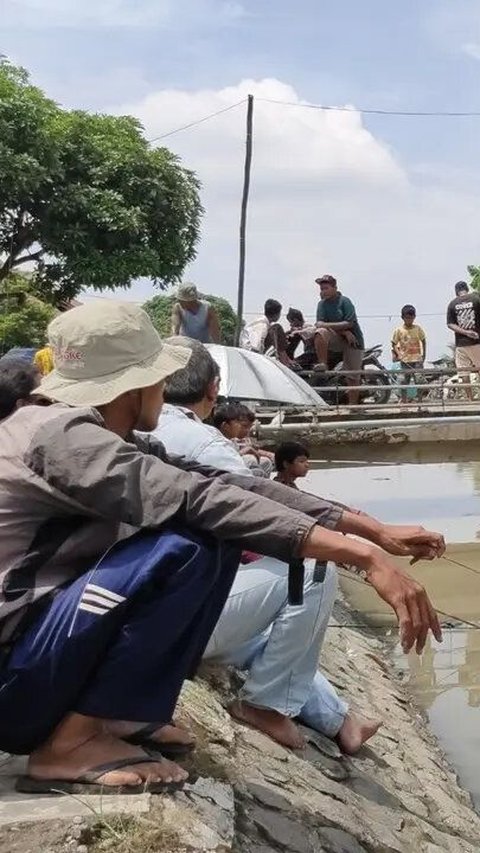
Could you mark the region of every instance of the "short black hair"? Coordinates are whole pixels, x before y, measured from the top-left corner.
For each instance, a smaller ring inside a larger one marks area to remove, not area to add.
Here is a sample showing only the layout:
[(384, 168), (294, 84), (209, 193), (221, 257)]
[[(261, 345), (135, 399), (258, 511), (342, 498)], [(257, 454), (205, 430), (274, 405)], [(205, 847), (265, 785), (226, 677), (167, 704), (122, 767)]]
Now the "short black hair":
[(406, 315), (412, 315), (416, 316), (416, 310), (414, 306), (410, 304), (408, 304), (403, 306), (401, 312), (401, 316), (403, 317)]
[(277, 317), (281, 314), (282, 308), (281, 303), (274, 299), (267, 299), (264, 305), (264, 312), (265, 316), (269, 319)]
[(469, 288), (468, 284), (464, 281), (458, 281), (455, 285), (455, 291), (457, 295), (458, 295), (463, 292), (469, 292)]
[(185, 367), (177, 371), (167, 378), (164, 389), (164, 401), (174, 405), (187, 405), (197, 403), (204, 399), (210, 385), (220, 374), (219, 367), (207, 349), (198, 341), (181, 336), (177, 336), (167, 339), (169, 346), (180, 346), (191, 350), (190, 359)]
[(256, 418), (254, 413), (246, 405), (242, 403), (238, 403), (238, 409), (241, 421), (247, 421), (252, 424), (255, 422)]
[(0, 420), (4, 419), (13, 413), (19, 401), (28, 401), (33, 390), (37, 387), (39, 379), (39, 371), (34, 365), (29, 363), (22, 359), (8, 359), (0, 365)]
[(302, 312), (298, 309), (290, 307), (287, 313), (286, 318), (289, 322), (298, 322), (304, 325), (304, 317)]
[(310, 458), (310, 453), (307, 447), (299, 442), (291, 441), (287, 441), (280, 444), (275, 451), (275, 464), (277, 472), (281, 473), (284, 469), (284, 463), (293, 463), (298, 457), (303, 456)]
[(246, 408), (243, 404), (233, 401), (229, 402), (225, 402), (215, 407), (212, 417), (212, 424), (218, 429), (224, 422), (228, 423), (234, 420), (241, 420), (245, 418), (242, 410)]

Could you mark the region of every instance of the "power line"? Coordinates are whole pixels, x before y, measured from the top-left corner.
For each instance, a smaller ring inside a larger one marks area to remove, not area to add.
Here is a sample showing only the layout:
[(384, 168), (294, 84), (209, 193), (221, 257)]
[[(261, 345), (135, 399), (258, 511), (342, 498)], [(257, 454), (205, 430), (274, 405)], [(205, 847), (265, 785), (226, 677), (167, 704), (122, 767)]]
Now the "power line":
[[(385, 314), (370, 314), (366, 315), (358, 314), (357, 319), (386, 319), (391, 320), (399, 315), (398, 308), (393, 311)], [(419, 311), (418, 314), (421, 318), (426, 317), (446, 317), (446, 312), (423, 312)], [(260, 309), (257, 311), (244, 312), (245, 316), (261, 316), (264, 310)], [(307, 319), (312, 318), (316, 315), (313, 314), (303, 314)]]
[(246, 103), (246, 97), (240, 101), (230, 105), (217, 111), (185, 125), (153, 138), (147, 141), (151, 144), (155, 142), (166, 138), (183, 131), (194, 127), (210, 120), (218, 116), (236, 108), (242, 104)]
[(298, 107), (328, 112), (347, 112), (368, 114), (375, 115), (407, 117), (480, 117), (480, 111), (421, 111), (391, 110), (372, 108), (365, 108), (349, 106), (340, 106), (313, 104), (305, 102), (292, 102), (266, 98), (257, 97), (256, 100), (267, 103), (276, 104), (282, 106)]

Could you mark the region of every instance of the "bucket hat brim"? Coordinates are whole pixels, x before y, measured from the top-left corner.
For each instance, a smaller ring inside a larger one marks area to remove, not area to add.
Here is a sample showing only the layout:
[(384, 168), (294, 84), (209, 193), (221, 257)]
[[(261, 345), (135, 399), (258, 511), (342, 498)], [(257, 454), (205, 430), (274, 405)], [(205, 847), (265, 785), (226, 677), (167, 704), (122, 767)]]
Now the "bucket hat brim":
[(55, 369), (44, 378), (35, 392), (48, 399), (78, 407), (101, 406), (109, 403), (128, 391), (146, 388), (162, 381), (188, 364), (191, 353), (187, 348), (162, 344), (161, 350), (149, 359), (116, 372), (89, 379), (68, 379)]

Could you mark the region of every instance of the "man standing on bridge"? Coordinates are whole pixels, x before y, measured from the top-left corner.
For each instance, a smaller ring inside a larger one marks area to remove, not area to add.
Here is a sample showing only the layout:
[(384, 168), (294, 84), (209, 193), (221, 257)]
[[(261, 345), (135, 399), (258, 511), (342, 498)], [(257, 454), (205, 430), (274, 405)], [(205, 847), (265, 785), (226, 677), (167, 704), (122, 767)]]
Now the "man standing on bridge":
[(456, 367), (459, 372), (462, 382), (469, 383), (465, 389), (468, 400), (472, 402), (473, 396), (470, 381), (470, 372), (480, 372), (480, 299), (477, 293), (470, 293), (467, 283), (463, 281), (458, 281), (455, 286), (456, 297), (450, 302), (447, 311), (447, 322), (448, 328), (455, 333), (455, 359)]

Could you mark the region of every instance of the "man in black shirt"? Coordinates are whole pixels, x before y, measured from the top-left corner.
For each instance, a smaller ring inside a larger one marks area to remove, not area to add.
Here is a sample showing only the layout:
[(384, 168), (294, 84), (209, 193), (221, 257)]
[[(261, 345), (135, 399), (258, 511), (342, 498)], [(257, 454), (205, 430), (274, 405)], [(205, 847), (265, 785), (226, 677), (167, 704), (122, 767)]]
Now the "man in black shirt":
[[(469, 382), (469, 373), (474, 372), (480, 372), (480, 299), (477, 293), (470, 293), (466, 282), (460, 281), (455, 286), (456, 297), (450, 303), (447, 310), (447, 322), (448, 328), (455, 333), (455, 358), (456, 366), (461, 375), (462, 381)], [(465, 389), (469, 400), (473, 399), (471, 386)]]

